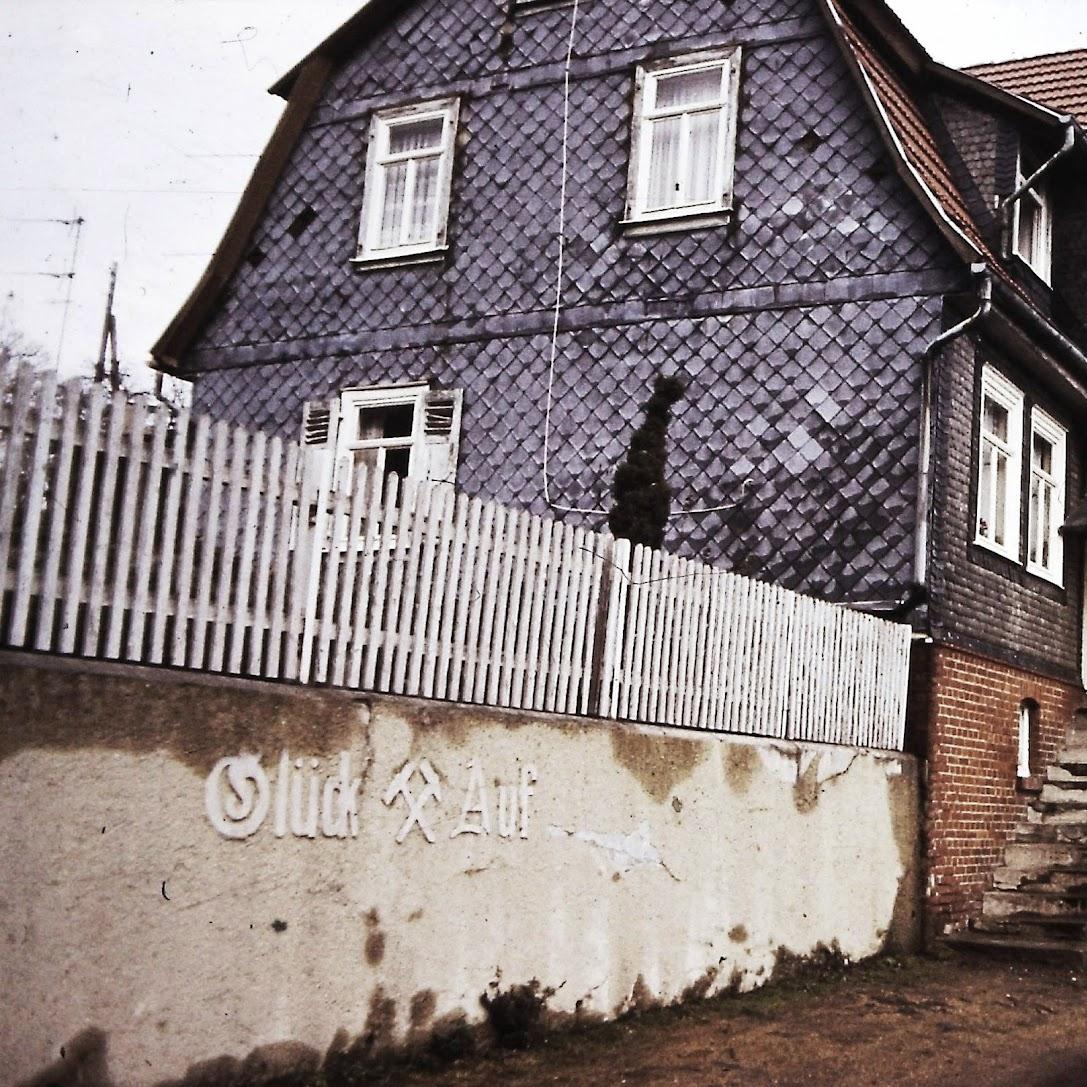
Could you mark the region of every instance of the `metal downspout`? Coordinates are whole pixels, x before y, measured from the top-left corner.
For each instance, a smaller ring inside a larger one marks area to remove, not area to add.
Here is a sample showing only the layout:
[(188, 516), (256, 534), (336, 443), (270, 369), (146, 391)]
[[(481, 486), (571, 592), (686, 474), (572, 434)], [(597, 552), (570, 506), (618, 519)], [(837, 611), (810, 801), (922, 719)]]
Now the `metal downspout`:
[(1002, 200), (1000, 204), (1001, 210), (1007, 214), (1012, 206), (1023, 197), (1048, 170), (1061, 158), (1072, 150), (1075, 142), (1075, 123), (1070, 116), (1065, 115), (1061, 119), (1061, 123), (1065, 125), (1065, 137), (1061, 148), (1044, 163), (1010, 195)]
[(941, 347), (964, 333), (989, 314), (992, 307), (993, 279), (987, 265), (981, 263), (971, 265), (971, 272), (980, 279), (979, 300), (978, 308), (969, 317), (937, 336), (921, 354), (923, 372), (921, 436), (914, 558), (914, 581), (919, 587), (927, 584), (928, 561), (929, 523), (931, 505), (935, 385), (934, 362), (936, 354)]

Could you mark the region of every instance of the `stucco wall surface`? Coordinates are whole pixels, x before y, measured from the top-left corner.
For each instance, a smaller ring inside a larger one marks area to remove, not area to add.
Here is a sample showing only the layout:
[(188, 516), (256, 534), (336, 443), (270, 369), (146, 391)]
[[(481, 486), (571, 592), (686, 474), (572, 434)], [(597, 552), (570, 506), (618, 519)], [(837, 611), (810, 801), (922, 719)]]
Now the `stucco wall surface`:
[(76, 1058), (95, 1084), (158, 1084), (264, 1067), (314, 1068), (331, 1054), (415, 1041), (458, 1020), (485, 1021), (482, 997), (536, 982), (553, 1016), (611, 1017), (638, 1004), (756, 986), (769, 978), (783, 950), (802, 956), (834, 943), (851, 959), (873, 954), (889, 941), (911, 939), (916, 920), (917, 783), (914, 761), (907, 756), (520, 714), (432, 702), (311, 691), (153, 670), (10, 655), (0, 658), (1, 974), (5, 981), (0, 1033), (1, 1082), (63, 1082)]

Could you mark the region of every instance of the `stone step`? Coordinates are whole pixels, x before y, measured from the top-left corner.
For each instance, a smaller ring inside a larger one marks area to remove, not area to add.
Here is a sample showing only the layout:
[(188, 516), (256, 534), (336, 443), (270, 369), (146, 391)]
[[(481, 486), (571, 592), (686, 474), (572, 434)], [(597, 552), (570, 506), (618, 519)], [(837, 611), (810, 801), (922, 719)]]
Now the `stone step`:
[(1051, 764), (1046, 768), (1045, 777), (1046, 782), (1069, 788), (1087, 789), (1087, 773), (1078, 774), (1056, 764)]
[(1036, 825), (1040, 824), (1052, 826), (1080, 826), (1087, 834), (1087, 807), (1080, 804), (1074, 806), (1068, 805), (1043, 804), (1035, 800), (1027, 809), (1027, 823)]
[(1035, 924), (1041, 919), (1051, 919), (1070, 924), (1087, 924), (1087, 895), (1078, 896), (1057, 891), (1032, 890), (1016, 891), (995, 890), (985, 892), (983, 897), (982, 916), (987, 921), (1027, 921)]
[(1005, 866), (995, 870), (993, 876), (994, 889), (1007, 890), (1039, 891), (1045, 893), (1057, 893), (1076, 898), (1087, 898), (1087, 865), (1060, 867), (1050, 866), (1028, 867)]
[(1041, 936), (1032, 936), (1000, 931), (988, 932), (970, 930), (942, 937), (940, 942), (959, 950), (988, 954), (1001, 957), (1029, 958), (1039, 960), (1070, 963), (1077, 966), (1087, 962), (1087, 941), (1054, 939)]
[(1020, 842), (1010, 841), (1005, 848), (1004, 857), (1005, 865), (1010, 868), (1035, 869), (1049, 867), (1065, 867), (1069, 868), (1082, 865), (1087, 869), (1087, 843), (1080, 847), (1073, 843), (1047, 842)]
[(1087, 746), (1069, 746), (1058, 752), (1056, 761), (1058, 765), (1073, 772), (1082, 774), (1087, 773)]
[(1008, 839), (1011, 844), (1064, 844), (1076, 846), (1087, 845), (1087, 827), (1075, 824), (1046, 824), (1039, 820), (1035, 822), (1025, 821), (1016, 824)]
[(1033, 920), (1025, 919), (1002, 921), (988, 920), (982, 916), (973, 923), (973, 930), (980, 932), (1029, 939), (1038, 939), (1072, 941), (1087, 939), (1087, 927), (1083, 924), (1050, 917), (1044, 917)]
[(1031, 802), (1031, 806), (1040, 806), (1051, 809), (1078, 809), (1087, 811), (1087, 790), (1067, 787), (1063, 785), (1046, 783), (1043, 787), (1039, 796)]

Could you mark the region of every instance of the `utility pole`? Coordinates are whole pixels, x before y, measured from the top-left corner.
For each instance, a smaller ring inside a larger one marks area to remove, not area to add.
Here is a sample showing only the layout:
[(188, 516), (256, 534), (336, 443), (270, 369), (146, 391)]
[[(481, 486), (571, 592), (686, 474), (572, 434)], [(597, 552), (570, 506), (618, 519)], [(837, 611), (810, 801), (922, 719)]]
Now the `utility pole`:
[(113, 311), (113, 305), (118, 267), (115, 261), (110, 268), (109, 286), (99, 352), (95, 373), (95, 382), (104, 383), (106, 379), (106, 359), (107, 347), (110, 347), (110, 383), (115, 392), (119, 387), (119, 365), (117, 352), (116, 321)]

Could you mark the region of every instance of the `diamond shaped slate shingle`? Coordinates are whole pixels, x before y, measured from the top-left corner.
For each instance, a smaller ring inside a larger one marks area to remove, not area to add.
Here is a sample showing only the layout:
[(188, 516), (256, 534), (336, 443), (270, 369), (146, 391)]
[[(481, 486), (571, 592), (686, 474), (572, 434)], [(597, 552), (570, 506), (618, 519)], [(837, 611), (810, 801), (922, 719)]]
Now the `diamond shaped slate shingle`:
[[(887, 165), (878, 134), (814, 0), (695, 0), (679, 5), (596, 0), (579, 11), (571, 96), (566, 249), (552, 411), (551, 490), (561, 505), (606, 506), (612, 477), (658, 369), (681, 376), (688, 385), (672, 426), (669, 465), (678, 510), (727, 504), (725, 511), (673, 520), (667, 547), (835, 599), (893, 597), (911, 574), (921, 349), (940, 328), (942, 294), (960, 273), (948, 246)], [(234, 421), (294, 436), (305, 400), (330, 398), (343, 386), (418, 379), (465, 390), (459, 481), (467, 490), (544, 513), (542, 455), (555, 283), (563, 100), (562, 76), (571, 7), (508, 19), (508, 5), (487, 0), (422, 0), (338, 70), (291, 157), (243, 262), (196, 346), (196, 407)], [(635, 57), (689, 51), (703, 39), (744, 49), (734, 221), (724, 228), (643, 238), (622, 235)], [(369, 125), (373, 106), (440, 96), (451, 88), (461, 96), (461, 122), (449, 221), (450, 257), (443, 263), (359, 273), (352, 268)], [(317, 216), (298, 238), (288, 228), (306, 207)]]

